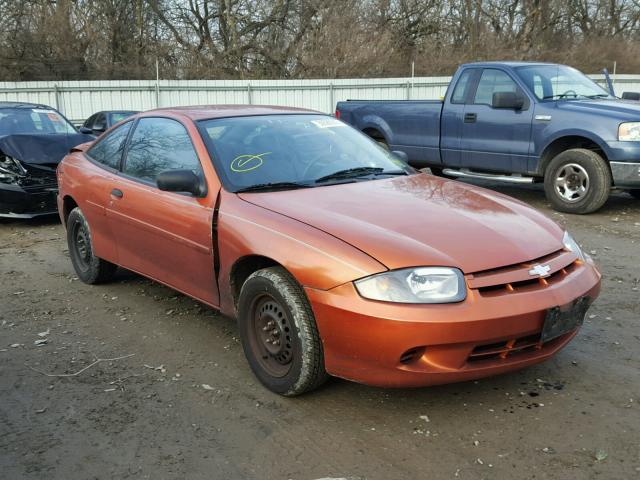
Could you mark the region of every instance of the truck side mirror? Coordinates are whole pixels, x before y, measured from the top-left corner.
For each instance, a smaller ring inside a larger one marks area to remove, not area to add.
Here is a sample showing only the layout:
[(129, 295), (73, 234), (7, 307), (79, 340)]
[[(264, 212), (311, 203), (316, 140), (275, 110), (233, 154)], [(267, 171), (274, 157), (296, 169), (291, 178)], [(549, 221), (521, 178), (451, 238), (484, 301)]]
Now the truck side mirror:
[(492, 108), (501, 109), (508, 109), (521, 110), (525, 103), (525, 99), (521, 94), (514, 92), (494, 92), (492, 98)]

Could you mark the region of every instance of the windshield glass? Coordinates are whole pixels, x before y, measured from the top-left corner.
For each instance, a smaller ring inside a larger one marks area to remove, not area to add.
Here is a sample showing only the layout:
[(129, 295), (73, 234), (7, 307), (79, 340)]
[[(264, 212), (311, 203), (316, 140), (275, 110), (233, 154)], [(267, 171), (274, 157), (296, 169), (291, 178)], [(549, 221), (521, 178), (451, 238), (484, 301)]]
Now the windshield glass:
[(132, 111), (124, 111), (120, 112), (114, 112), (110, 113), (111, 124), (115, 124), (133, 115), (138, 112)]
[(298, 186), (317, 186), (343, 181), (367, 180), (412, 172), (411, 168), (368, 137), (338, 120), (324, 115), (299, 115), (285, 114), (228, 118), (200, 121), (200, 128), (217, 170), (227, 188), (234, 191), (286, 182), (292, 185), (282, 185), (291, 188)]
[(516, 72), (521, 79), (535, 95), (540, 100), (551, 100), (585, 98), (612, 98), (606, 90), (598, 85), (582, 73), (575, 69), (567, 66), (559, 65), (533, 65), (516, 68)]
[(67, 120), (54, 110), (32, 108), (13, 108), (9, 109), (0, 109), (0, 135), (25, 134), (68, 134), (77, 133), (76, 129)]

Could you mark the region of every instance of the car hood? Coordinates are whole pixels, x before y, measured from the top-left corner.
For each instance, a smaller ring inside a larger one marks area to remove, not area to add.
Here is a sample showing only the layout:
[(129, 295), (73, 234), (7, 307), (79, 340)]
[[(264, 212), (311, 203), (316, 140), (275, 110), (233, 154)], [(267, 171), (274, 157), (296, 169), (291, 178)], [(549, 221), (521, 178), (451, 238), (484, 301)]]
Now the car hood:
[(468, 273), (520, 263), (541, 257), (563, 248), (562, 242), (563, 230), (556, 224), (537, 211), (509, 197), (477, 187), (421, 173), (403, 177), (288, 191), (240, 194), (242, 199), (312, 226), (332, 235), (366, 253), (390, 269), (424, 265), (455, 266)]
[(16, 134), (0, 136), (0, 152), (28, 164), (58, 164), (71, 148), (77, 145), (95, 139), (90, 135), (78, 133), (71, 134)]
[(619, 120), (636, 121), (640, 121), (640, 102), (627, 100), (599, 100), (595, 99), (591, 100), (583, 99), (578, 100), (562, 101), (557, 102), (557, 108), (582, 113), (598, 115), (605, 115)]

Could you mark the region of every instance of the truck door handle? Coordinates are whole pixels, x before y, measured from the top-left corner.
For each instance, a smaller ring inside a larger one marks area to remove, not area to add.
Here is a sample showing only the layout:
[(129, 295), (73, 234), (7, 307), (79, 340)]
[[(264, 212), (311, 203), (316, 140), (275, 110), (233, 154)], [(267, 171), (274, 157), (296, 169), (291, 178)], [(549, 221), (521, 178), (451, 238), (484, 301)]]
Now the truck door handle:
[(123, 197), (123, 193), (121, 190), (117, 189), (112, 189), (111, 194), (113, 196), (118, 198), (122, 198)]
[(477, 118), (477, 114), (475, 113), (465, 113), (464, 116), (464, 123), (475, 123)]

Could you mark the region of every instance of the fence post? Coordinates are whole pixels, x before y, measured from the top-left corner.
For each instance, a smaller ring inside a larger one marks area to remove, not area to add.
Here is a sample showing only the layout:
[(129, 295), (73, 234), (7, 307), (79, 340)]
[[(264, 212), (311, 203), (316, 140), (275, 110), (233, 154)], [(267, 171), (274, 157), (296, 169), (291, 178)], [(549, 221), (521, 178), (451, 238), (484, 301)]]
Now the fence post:
[(252, 103), (252, 95), (251, 86), (250, 82), (248, 83), (247, 84), (247, 96), (248, 104), (251, 105)]
[(335, 105), (334, 96), (334, 84), (331, 82), (329, 85), (329, 104), (330, 102), (329, 109), (329, 113), (333, 112), (334, 110)]
[(54, 84), (54, 94), (55, 106), (56, 110), (57, 110), (64, 114), (63, 108), (62, 110), (60, 106), (59, 92), (59, 88), (57, 84)]
[(410, 90), (411, 86), (410, 82), (408, 81), (407, 80), (406, 87), (406, 100), (410, 100), (411, 98)]

